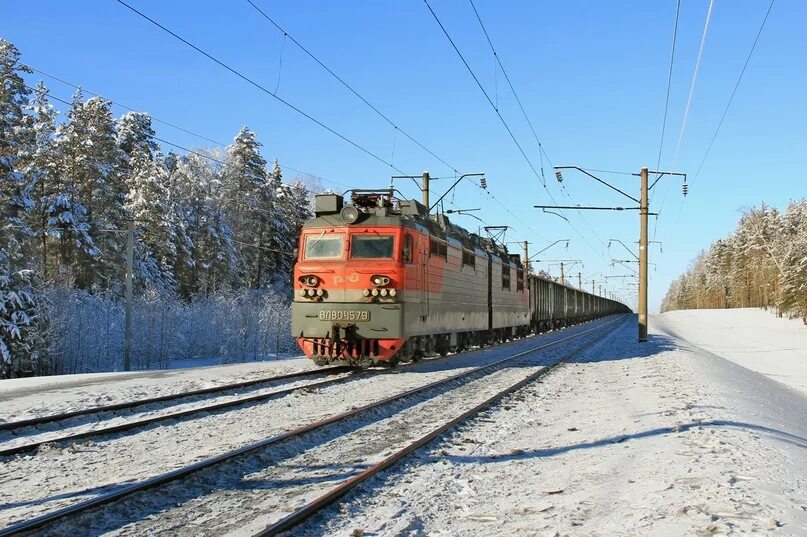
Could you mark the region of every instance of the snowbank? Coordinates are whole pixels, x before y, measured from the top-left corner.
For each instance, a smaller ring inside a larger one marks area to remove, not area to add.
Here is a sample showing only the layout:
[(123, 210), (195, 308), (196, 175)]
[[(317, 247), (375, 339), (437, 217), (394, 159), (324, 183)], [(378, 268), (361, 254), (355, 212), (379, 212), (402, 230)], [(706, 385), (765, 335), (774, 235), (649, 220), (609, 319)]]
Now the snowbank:
[(651, 317), (651, 325), (660, 330), (749, 369), (758, 372), (807, 394), (807, 329), (800, 320), (790, 320), (778, 318), (769, 311), (752, 308), (721, 310), (685, 310), (673, 311)]

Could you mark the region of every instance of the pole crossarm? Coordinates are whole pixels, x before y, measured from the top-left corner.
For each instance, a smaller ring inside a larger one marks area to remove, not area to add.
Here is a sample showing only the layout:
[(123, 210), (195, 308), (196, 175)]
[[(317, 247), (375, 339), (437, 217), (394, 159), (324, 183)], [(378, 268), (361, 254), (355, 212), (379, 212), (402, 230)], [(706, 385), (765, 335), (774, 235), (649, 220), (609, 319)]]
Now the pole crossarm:
[(618, 239), (609, 239), (609, 244), (608, 246), (610, 247), (611, 242), (616, 242), (623, 246), (638, 262), (639, 258), (630, 248), (628, 248), (624, 243), (624, 242)]
[(615, 191), (637, 203), (640, 203), (640, 200), (626, 193), (620, 189), (614, 186), (594, 175), (590, 173), (581, 167), (572, 165), (566, 166), (555, 166), (554, 168), (555, 170), (568, 169), (575, 169), (599, 182), (609, 188)]
[(570, 239), (561, 239), (555, 241), (546, 247), (537, 252), (536, 252), (529, 258), (531, 259), (537, 255), (547, 250), (556, 244), (563, 242), (566, 242), (566, 246), (568, 249), (568, 245), (570, 241)]
[(664, 175), (675, 176), (684, 176), (684, 182), (686, 182), (687, 173), (681, 173), (666, 171), (649, 171), (648, 173), (656, 174), (658, 175), (654, 182), (650, 186), (647, 190), (651, 190), (656, 184)]
[(589, 206), (583, 206), (575, 205), (571, 206), (551, 205), (534, 205), (534, 208), (547, 209), (572, 210), (611, 210), (615, 211), (636, 210), (640, 210), (640, 207), (611, 207)]
[(440, 198), (429, 207), (428, 208), (430, 212), (432, 208), (436, 207), (445, 197), (448, 194), (458, 185), (460, 181), (466, 177), (479, 176), (484, 176), (485, 174), (483, 171), (478, 173), (467, 173), (460, 176), (440, 197)]

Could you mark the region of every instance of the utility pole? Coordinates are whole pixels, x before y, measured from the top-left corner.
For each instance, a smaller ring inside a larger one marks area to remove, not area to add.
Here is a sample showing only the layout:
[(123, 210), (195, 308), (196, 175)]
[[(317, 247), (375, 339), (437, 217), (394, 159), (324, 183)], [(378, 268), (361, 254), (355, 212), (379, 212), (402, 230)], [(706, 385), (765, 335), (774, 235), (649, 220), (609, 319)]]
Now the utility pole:
[(131, 355), (132, 333), (132, 317), (131, 313), (132, 307), (133, 281), (133, 261), (134, 239), (134, 220), (129, 218), (127, 226), (127, 258), (126, 273), (125, 296), (126, 303), (125, 310), (125, 330), (124, 353), (124, 371), (131, 371)]
[(578, 286), (581, 291), (582, 291), (583, 287), (582, 280), (582, 274), (580, 271), (578, 274)]
[(428, 209), (431, 207), (430, 204), (429, 189), (430, 175), (428, 171), (424, 171), (422, 178), (422, 183), (421, 185), (423, 205)]
[(524, 240), (526, 241), (523, 241), (523, 255), (524, 263), (523, 263), (526, 276), (528, 277), (530, 273), (529, 263), (528, 246), (528, 241)]
[(599, 285), (599, 296), (603, 297), (602, 285)]
[(592, 279), (592, 292), (591, 290), (592, 295), (596, 294), (595, 289), (595, 281), (596, 280)]
[(563, 285), (565, 285), (564, 276), (564, 264), (562, 261), (560, 264), (560, 283)]
[(640, 214), (639, 268), (638, 327), (638, 342), (647, 342), (648, 314), (648, 277), (647, 273), (648, 263), (648, 218), (650, 214), (648, 208), (648, 193), (658, 182), (664, 176), (683, 176), (682, 194), (686, 196), (688, 188), (686, 182), (686, 174), (669, 171), (654, 170), (652, 173), (656, 175), (655, 181), (648, 187), (648, 168), (643, 166), (639, 174), (641, 182), (641, 191), (639, 200), (634, 197), (578, 166), (554, 166), (558, 181), (562, 181), (561, 169), (574, 169), (638, 204), (638, 206), (620, 207), (594, 207), (547, 205), (535, 205), (534, 208), (547, 209), (558, 209), (579, 210), (583, 209), (620, 211), (629, 210), (639, 210)]
[(640, 174), (641, 182), (640, 209), (640, 233), (639, 256), (639, 291), (638, 336), (639, 342), (646, 342), (648, 330), (648, 214), (648, 167), (643, 167)]

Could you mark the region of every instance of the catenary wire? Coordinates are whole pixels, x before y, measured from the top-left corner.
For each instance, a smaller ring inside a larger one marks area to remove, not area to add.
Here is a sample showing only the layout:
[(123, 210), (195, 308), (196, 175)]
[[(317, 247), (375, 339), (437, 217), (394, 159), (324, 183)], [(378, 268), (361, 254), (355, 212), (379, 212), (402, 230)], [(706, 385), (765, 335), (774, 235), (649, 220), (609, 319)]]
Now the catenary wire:
[(405, 173), (380, 156), (344, 135), (279, 96), (261, 84), (192, 43), (122, 0), (115, 0), (120, 4), (139, 16), (220, 66), (276, 100), (288, 108), (296, 112), (354, 147), (372, 158), (402, 174)]
[[(506, 121), (475, 73), (466, 60), (437, 15), (427, 0), (424, 0), (425, 5), (433, 17), (458, 56), (470, 74), (488, 102), (493, 109), (532, 171), (544, 187), (553, 203), (557, 203), (551, 193), (548, 189), (543, 179), (536, 169)], [(573, 225), (569, 222), (573, 229), (598, 256), (602, 257), (602, 253), (597, 251)]]
[[(771, 0), (753, 42), (740, 73), (722, 115), (717, 127), (712, 137), (705, 153), (694, 175), (693, 180), (698, 177), (717, 137), (738, 89), (750, 60), (767, 21), (775, 1)], [(681, 200), (673, 229), (677, 228), (684, 206), (683, 200)]]
[(676, 9), (673, 33), (669, 67), (663, 117), (660, 137), (660, 141), (656, 166), (655, 170), (659, 170), (660, 163), (664, 142), (666, 124), (668, 112), (674, 61), (680, 12), (681, 0), (677, 0)]
[[(178, 149), (187, 153), (192, 154), (221, 165), (225, 165), (225, 162), (210, 155), (186, 147), (157, 136), (153, 136), (155, 140), (161, 143)], [(280, 167), (297, 173), (340, 186), (348, 188), (348, 185), (327, 179), (317, 175), (285, 165), (280, 164)], [(44, 92), (52, 99), (68, 106), (73, 106), (72, 102), (61, 98), (53, 94), (49, 89)], [(113, 104), (126, 108), (122, 105), (106, 98), (101, 95), (86, 91), (92, 95), (103, 99)], [(36, 91), (36, 88), (26, 85), (29, 90)], [(72, 86), (70, 83), (65, 81), (65, 83)], [(167, 122), (161, 121), (162, 123), (167, 124)], [(36, 70), (42, 74), (41, 71)]]
[(455, 172), (459, 173), (457, 169), (435, 153), (400, 127), (362, 95), (352, 86), (325, 64), (316, 56), (282, 27), (269, 15), (251, 0), (246, 0), (252, 7), (278, 30), (335, 79), (391, 126), (393, 126), (396, 132), (400, 132), (404, 136), (437, 160)]
[(756, 35), (751, 48), (747, 56), (739, 76), (730, 96), (717, 127), (711, 139), (703, 158), (700, 163), (693, 179), (697, 178), (708, 156), (721, 128), (738, 89), (747, 67), (749, 63), (761, 34), (774, 4), (775, 0), (771, 0), (759, 29)]
[[(676, 145), (671, 168), (674, 169), (677, 163), (681, 146), (686, 128), (696, 85), (711, 19), (712, 12), (714, 4), (714, 0), (710, 0), (705, 21), (695, 66), (683, 118)], [(654, 223), (653, 238), (655, 240), (659, 221), (661, 218), (669, 187), (666, 187), (663, 191), (662, 197)]]

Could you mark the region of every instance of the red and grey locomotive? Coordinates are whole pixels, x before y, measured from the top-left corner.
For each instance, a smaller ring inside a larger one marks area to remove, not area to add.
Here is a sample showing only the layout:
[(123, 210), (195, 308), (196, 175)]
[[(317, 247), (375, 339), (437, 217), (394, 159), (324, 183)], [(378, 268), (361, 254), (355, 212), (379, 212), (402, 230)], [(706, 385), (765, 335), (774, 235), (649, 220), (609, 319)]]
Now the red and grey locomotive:
[(432, 215), (420, 202), (396, 198), (393, 191), (352, 190), (348, 205), (342, 195), (328, 194), (315, 196), (315, 217), (303, 225), (294, 275), (295, 294), (292, 309), (292, 333), (307, 356), (318, 364), (389, 365), (427, 355), (459, 351), (473, 345), (483, 345), (627, 310), (622, 304), (526, 273), (518, 255), (509, 254), (504, 247), (452, 224), (444, 214)]

